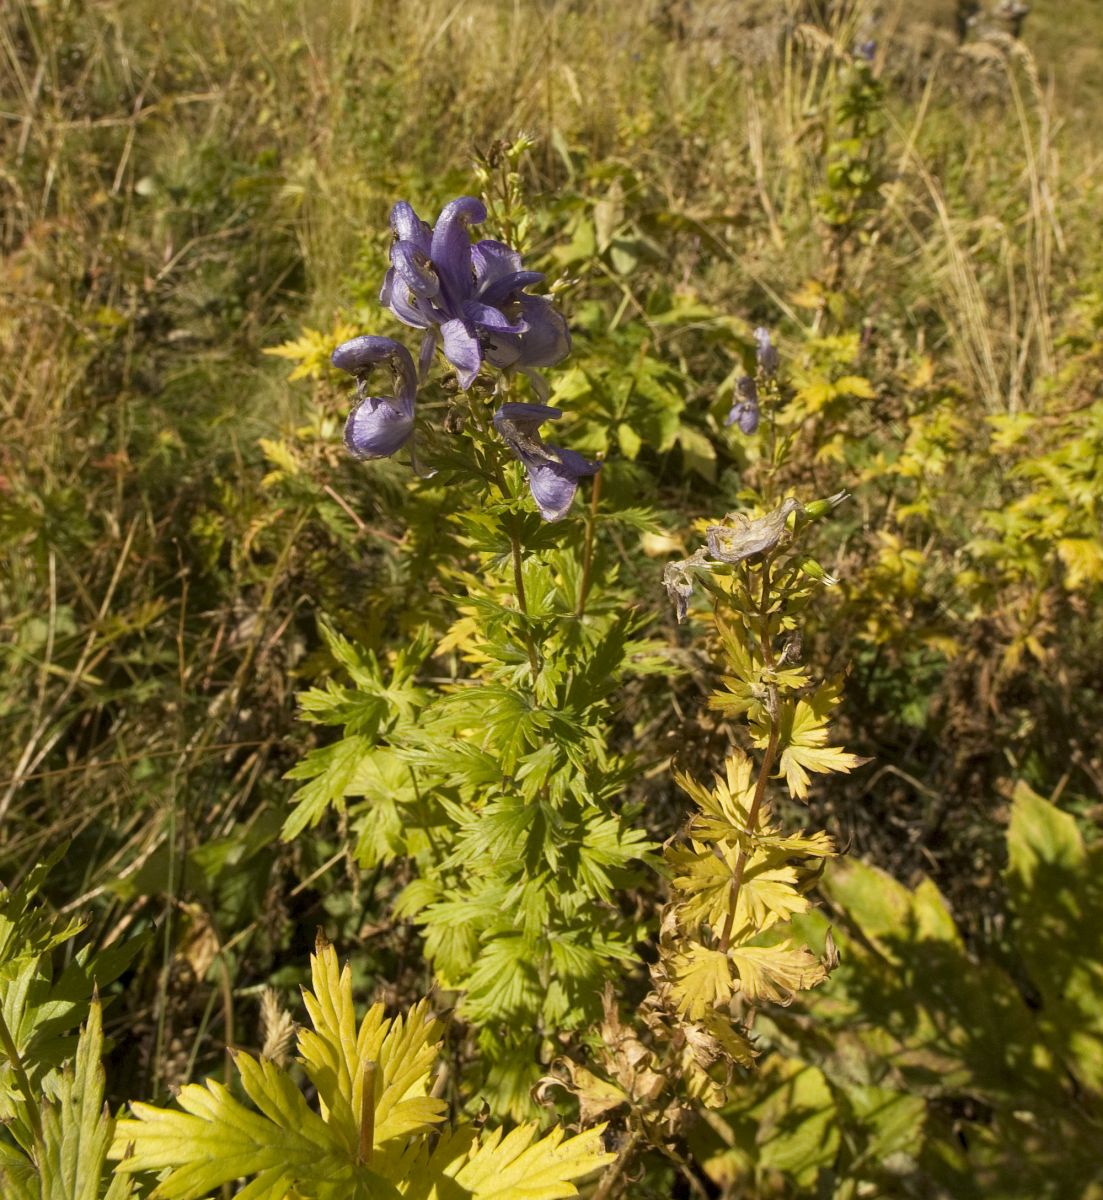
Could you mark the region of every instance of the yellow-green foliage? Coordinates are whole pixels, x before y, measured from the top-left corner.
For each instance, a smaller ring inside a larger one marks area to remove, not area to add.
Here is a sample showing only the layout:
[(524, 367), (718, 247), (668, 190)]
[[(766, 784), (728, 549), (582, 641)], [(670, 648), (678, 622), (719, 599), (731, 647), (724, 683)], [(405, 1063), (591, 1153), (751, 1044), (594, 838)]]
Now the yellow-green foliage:
[[(808, 796), (809, 773), (848, 772), (863, 760), (827, 744), (829, 714), (836, 701), (836, 691), (801, 667), (799, 612), (825, 576), (811, 558), (792, 549), (789, 521), (799, 530), (840, 501), (841, 496), (808, 509), (792, 500), (753, 520), (740, 513), (708, 529), (708, 556), (703, 551), (681, 566), (706, 578), (717, 599), (716, 631), (729, 672), (709, 705), (731, 716), (745, 716), (756, 758), (737, 748), (729, 753), (725, 773), (710, 789), (685, 772), (677, 780), (698, 808), (689, 821), (687, 842), (666, 849), (674, 894), (664, 922), (656, 979), (660, 997), (667, 997), (680, 1016), (707, 1023), (728, 1012), (736, 995), (744, 1011), (763, 1001), (787, 1005), (799, 991), (822, 984), (832, 963), (818, 958), (790, 934), (792, 918), (810, 909), (806, 892), (836, 851), (828, 835), (785, 832), (772, 818), (771, 781), (776, 771), (794, 800)], [(668, 568), (668, 578), (677, 578), (678, 570)]]
[(780, 1051), (783, 1059), (769, 1062), (761, 1080), (724, 1113), (726, 1146), (712, 1134), (702, 1134), (697, 1145), (715, 1179), (788, 1178), (782, 1194), (802, 1195), (817, 1177), (842, 1198), (869, 1190), (894, 1196), (907, 1178), (922, 1178), (946, 1196), (972, 1198), (1093, 1196), (1103, 1180), (1095, 1147), (1103, 1131), (1098, 1107), (1103, 1091), (1103, 975), (1100, 971), (1103, 892), (1099, 882), (1101, 844), (1086, 845), (1074, 819), (1022, 785), (1012, 798), (1005, 874), (1008, 937), (997, 956), (969, 949), (937, 888), (928, 880), (911, 890), (874, 867), (852, 860), (828, 870), (824, 886), (830, 908), (800, 919), (801, 933), (816, 947), (833, 934), (841, 961), (830, 982), (786, 1014), (766, 1013), (756, 1026), (764, 1042)]
[[(570, 1082), (585, 1121), (608, 1117), (617, 1162), (600, 1188), (608, 1197), (701, 1192), (703, 1173), (726, 1195), (1090, 1196), (1098, 1128), (1098, 908), (1090, 883), (1100, 787), (1103, 414), (1098, 395), (1101, 10), (1096, 0), (1034, 0), (1020, 41), (952, 34), (953, 0), (706, 2), (197, 0), (15, 0), (0, 7), (0, 676), (0, 876), (13, 885), (0, 904), (0, 1193), (90, 1199), (112, 1185), (102, 1163), (95, 984), (104, 999), (108, 1101), (154, 1102), (221, 1069), (226, 1045), (247, 1045), (253, 993), (306, 977), (304, 930), (323, 925), (364, 978), (408, 1011), (433, 977), (457, 991), (447, 1098), (454, 1109), (531, 1110), (537, 1076)], [(565, 445), (606, 460), (585, 508), (550, 533), (524, 508), (522, 471), (509, 464), (488, 496), (463, 491), (446, 423), (473, 419), (453, 390), (422, 391), (417, 412), (443, 468), (431, 479), (346, 457), (340, 439), (350, 393), (326, 360), (351, 331), (412, 337), (377, 304), (392, 202), (406, 197), (425, 214), (463, 191), (493, 196), (490, 235), (521, 245), (570, 321), (574, 352), (550, 381)], [(786, 617), (759, 613), (764, 561), (711, 577), (724, 612), (743, 579), (753, 619), (726, 616), (706, 651), (661, 616), (660, 559), (690, 554), (702, 513), (739, 512), (722, 536), (736, 539), (788, 498), (845, 490), (853, 498), (819, 529), (785, 513), (769, 586), (787, 555), (815, 601)], [(314, 1158), (353, 1178), (362, 1123), (353, 1098), (321, 1115), (298, 1075), (242, 1055), (238, 1083), (274, 1088), (319, 1140)], [(724, 424), (762, 323), (773, 332), (788, 374), (760, 388), (771, 417), (754, 436)], [(269, 1137), (276, 1126), (239, 1091), (183, 1093), (235, 1114)], [(1021, 781), (1061, 803), (1014, 800), (1009, 874), (1002, 876), (1006, 795)], [(520, 614), (510, 535), (530, 557), (518, 576), (532, 611)], [(28, 865), (72, 838), (48, 882)], [(844, 956), (823, 987), (829, 963), (828, 918)], [(833, 911), (812, 906), (821, 869)], [(877, 759), (867, 772), (836, 744)], [(123, 949), (131, 931), (157, 950)]]
[(239, 1051), (233, 1056), (242, 1089), (254, 1107), (245, 1106), (217, 1081), (186, 1085), (177, 1097), (181, 1112), (134, 1102), (133, 1117), (118, 1122), (111, 1154), (125, 1175), (155, 1171), (161, 1179), (153, 1194), (166, 1200), (196, 1200), (243, 1177), (249, 1181), (240, 1195), (277, 1198), (293, 1194), (307, 1200), (367, 1200), (398, 1196), (421, 1200), (443, 1195), (488, 1200), (550, 1200), (579, 1194), (572, 1182), (612, 1160), (601, 1148), (600, 1127), (566, 1140), (559, 1127), (540, 1137), (532, 1125), (480, 1134), (471, 1125), (444, 1126), (447, 1104), (431, 1095), (431, 1069), (440, 1049), (441, 1028), (422, 1001), (403, 1018), (384, 1019), (382, 1005), (374, 1005), (356, 1026), (349, 967), (340, 970), (334, 948), (321, 941), (312, 959), (312, 990), (303, 993), (313, 1028), (298, 1033), (299, 1062), (318, 1098), (319, 1112), (312, 1107), (291, 1074), (270, 1061)]

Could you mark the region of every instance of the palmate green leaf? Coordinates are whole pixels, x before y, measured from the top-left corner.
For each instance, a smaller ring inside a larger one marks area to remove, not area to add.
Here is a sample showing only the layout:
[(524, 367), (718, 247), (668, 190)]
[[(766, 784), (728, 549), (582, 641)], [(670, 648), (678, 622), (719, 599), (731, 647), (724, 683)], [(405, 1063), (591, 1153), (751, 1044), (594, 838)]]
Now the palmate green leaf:
[[(53, 951), (83, 930), (80, 919), (61, 920), (37, 897), (52, 867), (67, 849), (64, 845), (42, 862), (33, 866), (18, 888), (9, 891), (0, 884), (0, 1010), (23, 1064), (32, 1090), (36, 1092), (56, 1081), (55, 1070), (75, 1054), (78, 1045), (72, 1031), (86, 1018), (97, 984), (108, 985), (120, 975), (144, 943), (143, 937), (121, 942), (95, 955), (87, 944), (74, 953), (62, 973), (54, 978)], [(24, 1150), (31, 1146), (32, 1136), (23, 1090), (6, 1055), (0, 1053), (0, 1119)]]
[(544, 990), (537, 969), (540, 958), (539, 944), (518, 934), (493, 937), (483, 946), (466, 983), (468, 990), (462, 1001), (462, 1010), (472, 1021), (507, 1020), (513, 1014), (525, 1014), (539, 1011)]
[(288, 778), (298, 779), (305, 778), (311, 781), (293, 794), (292, 801), (296, 806), (284, 823), (281, 835), (284, 841), (291, 841), (306, 828), (317, 825), (327, 808), (343, 806), (345, 792), (356, 776), (359, 763), (363, 756), (370, 752), (372, 742), (366, 737), (358, 735), (344, 738), (328, 746), (312, 751), (287, 774)]
[(119, 1175), (110, 1181), (106, 1176), (106, 1156), (115, 1125), (104, 1108), (104, 1075), (101, 1059), (103, 1047), (101, 1011), (98, 999), (91, 1003), (87, 1022), (79, 1038), (75, 1061), (67, 1065), (52, 1089), (53, 1096), (40, 1102), (42, 1137), (37, 1163), (14, 1147), (5, 1144), (0, 1149), (0, 1195), (7, 1200), (125, 1200), (131, 1193), (130, 1180)]

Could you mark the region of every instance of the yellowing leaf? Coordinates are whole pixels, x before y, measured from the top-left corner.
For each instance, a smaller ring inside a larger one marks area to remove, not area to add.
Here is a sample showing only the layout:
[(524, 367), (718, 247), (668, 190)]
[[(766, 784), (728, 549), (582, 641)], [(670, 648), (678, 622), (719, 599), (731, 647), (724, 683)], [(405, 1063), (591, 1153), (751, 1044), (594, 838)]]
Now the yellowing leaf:
[(751, 1000), (765, 999), (780, 1004), (789, 1004), (797, 992), (809, 989), (823, 982), (827, 974), (823, 965), (806, 946), (794, 948), (789, 940), (774, 946), (763, 947), (755, 946), (733, 947), (729, 952), (733, 965), (738, 973), (740, 989)]
[(813, 414), (822, 410), (837, 394), (836, 389), (829, 381), (820, 379), (813, 382), (800, 389), (795, 398), (796, 405), (803, 406), (804, 411), (809, 414)]
[[(780, 758), (780, 768), (791, 794), (799, 800), (807, 796), (810, 779), (808, 772), (823, 773), (847, 773), (867, 760), (826, 744), (828, 734), (826, 713), (817, 713), (807, 701), (801, 700), (794, 706), (787, 704), (783, 713), (783, 749)], [(791, 713), (791, 725), (784, 719)]]
[(566, 1066), (570, 1076), (570, 1090), (578, 1100), (580, 1117), (583, 1124), (588, 1124), (597, 1119), (628, 1103), (629, 1097), (622, 1088), (598, 1076), (580, 1064), (567, 1059)]
[(672, 989), (679, 1012), (693, 1020), (698, 1020), (711, 1010), (730, 999), (735, 989), (730, 963), (726, 954), (692, 942), (688, 947), (675, 955), (672, 963), (674, 974)]
[(536, 1141), (537, 1126), (521, 1125), (503, 1137), (501, 1129), (489, 1134), (454, 1175), (455, 1182), (474, 1200), (557, 1200), (578, 1195), (577, 1189), (568, 1181), (587, 1175), (614, 1160), (615, 1155), (605, 1152), (602, 1145), (600, 1128), (591, 1129), (564, 1141), (563, 1129), (556, 1127), (546, 1136)]
[(929, 386), (934, 377), (934, 366), (932, 358), (928, 355), (922, 355), (916, 364), (910, 383), (911, 387), (917, 390), (922, 390)]
[(834, 388), (837, 395), (847, 395), (862, 399), (873, 399), (876, 395), (875, 390), (869, 380), (861, 376), (847, 375), (834, 381)]
[(303, 997), (315, 1031), (300, 1031), (298, 1047), (308, 1075), (317, 1088), (324, 1118), (343, 1135), (348, 1150), (354, 1154), (358, 1144), (366, 1063), (375, 1063), (374, 1129), (376, 1146), (413, 1131), (427, 1131), (444, 1117), (444, 1102), (428, 1098), (428, 1075), (439, 1048), (439, 1024), (428, 1017), (427, 1002), (418, 1002), (405, 1019), (384, 1020), (382, 1003), (370, 1008), (357, 1031), (351, 993), (351, 971), (347, 965), (339, 972), (336, 953), (331, 944), (320, 941), (312, 962), (313, 994), (306, 990)]
[(1103, 581), (1103, 546), (1097, 538), (1062, 538), (1057, 543), (1057, 554), (1066, 568), (1065, 585), (1070, 591), (1077, 591), (1089, 585)]
[(305, 377), (321, 378), (330, 367), (330, 356), (339, 345), (355, 335), (356, 327), (346, 324), (340, 324), (328, 334), (308, 327), (298, 339), (290, 340), (274, 347), (265, 348), (263, 352), (270, 355), (286, 358), (298, 364), (288, 377), (292, 381)]
[(186, 1085), (176, 1098), (182, 1111), (166, 1110), (142, 1103), (131, 1103), (134, 1119), (119, 1120), (110, 1157), (122, 1160), (116, 1171), (126, 1173), (169, 1170), (154, 1194), (167, 1200), (196, 1200), (244, 1175), (255, 1176), (255, 1187), (286, 1191), (307, 1179), (334, 1180), (342, 1173), (341, 1146), (287, 1077), (271, 1063), (257, 1061), (241, 1052), (235, 1057), (246, 1091), (255, 1102), (259, 1095), (264, 1108), (259, 1114), (243, 1105), (218, 1081)]
[(120, 1177), (146, 1171), (163, 1173), (150, 1200), (198, 1200), (242, 1179), (249, 1180), (239, 1195), (254, 1200), (286, 1200), (290, 1196), (361, 1197), (376, 1200), (429, 1200), (445, 1195), (456, 1200), (551, 1200), (578, 1195), (572, 1181), (611, 1160), (601, 1148), (600, 1126), (566, 1141), (558, 1126), (537, 1142), (533, 1125), (480, 1137), (468, 1127), (444, 1131), (431, 1148), (428, 1133), (435, 1133), (446, 1105), (428, 1095), (429, 1073), (436, 1050), (437, 1023), (427, 1020), (425, 1001), (415, 1005), (405, 1019), (385, 1020), (378, 1004), (356, 1026), (349, 969), (339, 970), (334, 948), (321, 940), (312, 961), (313, 992), (304, 993), (314, 1030), (299, 1034), (303, 1065), (318, 1094), (323, 1114), (315, 1113), (290, 1075), (274, 1064), (240, 1052), (235, 1058), (243, 1091), (254, 1107), (245, 1106), (217, 1081), (183, 1087), (175, 1110), (133, 1103), (131, 1119), (119, 1121), (110, 1151)]
[(808, 280), (796, 291), (791, 294), (789, 298), (791, 302), (799, 307), (810, 309), (818, 309), (824, 304), (824, 286), (815, 280)]

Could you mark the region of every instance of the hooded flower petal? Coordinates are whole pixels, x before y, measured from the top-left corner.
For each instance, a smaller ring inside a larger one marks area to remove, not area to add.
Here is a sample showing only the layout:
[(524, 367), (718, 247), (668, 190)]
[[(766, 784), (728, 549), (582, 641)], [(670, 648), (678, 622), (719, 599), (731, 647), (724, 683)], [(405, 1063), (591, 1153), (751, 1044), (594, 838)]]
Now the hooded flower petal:
[(477, 289), (477, 298), (487, 304), (498, 305), (505, 304), (515, 293), (519, 293), (523, 288), (542, 281), (546, 277), (540, 272), (519, 270), (500, 277)]
[(333, 366), (354, 376), (359, 380), (367, 378), (374, 366), (384, 362), (389, 362), (395, 375), (396, 391), (400, 399), (407, 400), (412, 404), (417, 386), (417, 378), (412, 357), (405, 347), (391, 338), (372, 335), (361, 335), (343, 343), (335, 349), (331, 357)]
[(410, 204), (404, 201), (399, 201), (393, 206), (390, 216), (390, 224), (395, 240), (411, 242), (427, 255), (430, 254), (432, 231), (426, 222), (417, 217), (416, 213)]
[(414, 428), (413, 404), (367, 395), (359, 401), (348, 417), (344, 433), (345, 444), (351, 453), (362, 460), (389, 457), (399, 450), (409, 438)]
[(483, 239), (472, 246), (472, 261), (477, 298), (486, 304), (501, 305), (514, 293), (520, 291), (525, 287), (543, 280), (543, 273), (523, 270), (520, 255), (509, 247), (491, 239)]
[(524, 461), (524, 451), (531, 445), (538, 451), (546, 449), (538, 436), (539, 426), (548, 420), (555, 420), (562, 416), (562, 409), (543, 404), (515, 403), (502, 404), (492, 417), (496, 429), (518, 457)]
[(756, 343), (757, 361), (766, 376), (771, 377), (776, 373), (779, 362), (778, 352), (772, 344), (769, 332), (765, 327), (760, 326), (755, 328), (752, 335)]
[(555, 365), (569, 354), (571, 347), (570, 335), (565, 319), (547, 298), (523, 295), (519, 299), (520, 315), (528, 327), (522, 334), (494, 333), (487, 343), (485, 349), (487, 361), (498, 367), (516, 366), (523, 369)]
[(472, 246), (472, 262), (475, 281), (480, 291), (487, 286), (508, 275), (521, 271), (522, 267), (521, 254), (502, 242), (492, 239), (481, 239)]
[(417, 306), (418, 302), (406, 282), (398, 273), (393, 266), (386, 273), (380, 295), (380, 301), (403, 323), (416, 328), (427, 329), (434, 319), (422, 313)]
[(393, 371), (396, 395), (393, 399), (362, 394), (346, 422), (345, 433), (346, 446), (356, 457), (368, 459), (390, 456), (405, 444), (413, 430), (417, 376), (412, 358), (406, 348), (392, 339), (364, 334), (344, 343), (333, 352), (332, 361), (334, 366), (351, 374), (357, 379), (358, 392), (364, 392), (367, 377), (373, 367), (388, 361)]
[(482, 354), (479, 341), (472, 328), (463, 320), (456, 319), (445, 322), (441, 327), (444, 356), (456, 369), (460, 385), (465, 390), (470, 387), (478, 373), (482, 362)]
[(548, 450), (559, 459), (550, 458), (546, 461), (533, 464), (526, 464), (530, 490), (543, 518), (548, 521), (557, 520), (565, 516), (572, 503), (580, 478), (594, 475), (600, 468), (600, 463), (588, 460), (575, 451), (548, 445)]
[(526, 367), (545, 367), (557, 364), (569, 354), (571, 349), (571, 340), (566, 321), (550, 300), (543, 297), (522, 296), (520, 303), (522, 316), (528, 324), (528, 330), (521, 336), (519, 364)]
[(561, 417), (561, 410), (550, 406), (507, 402), (494, 413), (493, 421), (496, 429), (513, 452), (526, 468), (531, 493), (544, 519), (550, 521), (560, 519), (570, 508), (580, 478), (593, 475), (600, 469), (600, 463), (589, 460), (577, 452), (544, 443), (537, 431), (544, 421)]
[(725, 424), (729, 426), (737, 422), (743, 434), (750, 435), (756, 431), (759, 423), (758, 391), (754, 379), (748, 376), (741, 376), (736, 383), (737, 398), (730, 409)]
[(460, 197), (444, 207), (433, 230), (430, 257), (440, 280), (444, 309), (453, 317), (458, 316), (463, 303), (473, 295), (475, 287), (472, 271), (472, 248), (467, 226), (485, 221), (486, 209), (480, 201), (472, 197)]
[(440, 294), (440, 281), (428, 256), (413, 241), (399, 241), (394, 244), (391, 251), (392, 266), (413, 294), (420, 297), (434, 297)]
[(727, 425), (737, 424), (743, 434), (749, 436), (755, 433), (758, 427), (760, 414), (759, 409), (756, 403), (744, 401), (737, 401), (732, 407), (726, 421)]
[(466, 320), (483, 330), (493, 333), (523, 334), (528, 328), (527, 322), (522, 318), (513, 321), (498, 308), (469, 299), (463, 306), (463, 315)]

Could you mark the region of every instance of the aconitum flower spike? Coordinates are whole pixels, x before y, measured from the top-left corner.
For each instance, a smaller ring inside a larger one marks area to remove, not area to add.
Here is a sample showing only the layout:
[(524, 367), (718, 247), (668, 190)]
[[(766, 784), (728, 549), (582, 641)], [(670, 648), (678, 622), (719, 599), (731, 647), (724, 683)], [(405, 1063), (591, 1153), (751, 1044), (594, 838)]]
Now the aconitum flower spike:
[[(357, 382), (358, 401), (347, 419), (344, 436), (347, 448), (358, 458), (371, 459), (391, 456), (407, 442), (414, 429), (414, 408), (417, 385), (417, 374), (412, 357), (404, 346), (390, 338), (365, 335), (346, 341), (334, 351), (331, 360), (334, 366), (353, 375)], [(391, 364), (396, 395), (391, 398), (366, 395), (366, 381), (373, 367), (384, 362)]]
[(737, 397), (730, 410), (725, 423), (729, 426), (736, 422), (744, 435), (751, 435), (756, 431), (759, 423), (759, 408), (757, 387), (753, 378), (743, 375), (736, 382)]
[(538, 431), (541, 423), (562, 416), (561, 410), (543, 404), (505, 403), (494, 413), (493, 420), (495, 428), (514, 454), (525, 466), (531, 492), (544, 520), (554, 521), (564, 516), (571, 506), (580, 478), (596, 474), (602, 464), (587, 459), (576, 451), (547, 444), (540, 438)]
[(484, 222), (487, 212), (479, 200), (465, 195), (444, 206), (434, 228), (421, 221), (408, 203), (400, 202), (392, 209), (391, 224), (395, 239), (380, 298), (401, 322), (434, 334), (439, 329), (441, 347), (464, 389), (472, 385), (484, 361), (501, 369), (519, 369), (529, 376), (538, 395), (545, 396), (547, 388), (531, 368), (556, 364), (570, 352), (570, 338), (565, 321), (547, 298), (527, 295), (523, 289), (544, 279), (541, 273), (523, 270), (519, 253), (490, 238), (471, 243), (468, 227)]
[(752, 335), (756, 343), (758, 364), (767, 377), (771, 377), (776, 373), (779, 363), (779, 358), (777, 350), (772, 344), (769, 332), (765, 327), (760, 326), (755, 328)]

